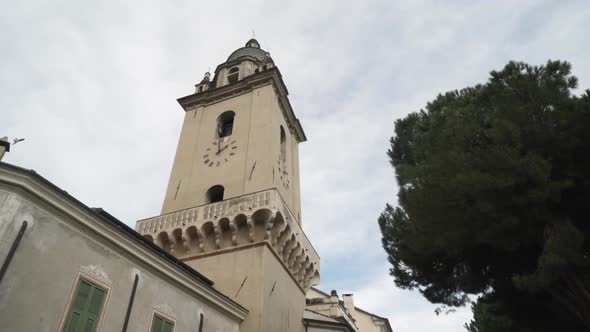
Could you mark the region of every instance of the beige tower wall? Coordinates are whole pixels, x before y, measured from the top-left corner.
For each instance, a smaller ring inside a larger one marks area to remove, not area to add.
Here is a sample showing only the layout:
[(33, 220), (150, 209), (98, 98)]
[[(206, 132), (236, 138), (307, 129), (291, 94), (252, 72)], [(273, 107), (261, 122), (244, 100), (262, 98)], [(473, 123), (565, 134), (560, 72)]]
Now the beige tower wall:
[[(220, 184), (225, 187), (224, 199), (235, 197), (245, 194), (276, 187), (296, 218), (300, 219), (300, 198), (298, 156), (298, 143), (295, 137), (290, 131), (277, 100), (277, 95), (271, 82), (252, 90), (212, 103), (200, 106), (186, 112), (173, 166), (161, 214), (168, 213), (208, 203), (206, 199), (206, 191), (214, 185)], [(215, 164), (211, 167), (205, 163), (206, 156), (217, 153), (216, 139), (217, 118), (227, 110), (235, 111), (235, 115), (232, 135), (223, 139), (222, 146), (236, 142), (221, 153), (229, 162), (222, 160), (220, 167)], [(287, 168), (289, 184), (288, 188), (281, 182), (278, 166), (280, 151), (280, 125), (285, 129), (287, 140), (286, 144)], [(230, 156), (230, 151), (236, 155)]]
[[(209, 89), (178, 99), (186, 113), (162, 209), (162, 216), (143, 220), (137, 225), (142, 234), (214, 281), (215, 287), (248, 309), (250, 313), (240, 326), (241, 332), (281, 331), (303, 332), (302, 318), (305, 307), (305, 289), (319, 280), (319, 258), (301, 229), (298, 143), (306, 139), (302, 128), (293, 112), (287, 96), (287, 91), (278, 69), (268, 67), (247, 56), (222, 64), (216, 71), (214, 80)], [(228, 110), (235, 113), (231, 135), (220, 140), (217, 133), (219, 116)], [(215, 185), (224, 186), (223, 202), (210, 202), (205, 193)], [(237, 67), (239, 71), (238, 82), (228, 83), (227, 71)], [(286, 141), (281, 144), (281, 126), (285, 134)], [(219, 150), (216, 142), (220, 142), (223, 150)]]
[(215, 287), (225, 293), (233, 300), (241, 304), (249, 310), (249, 314), (239, 327), (241, 332), (279, 331), (284, 332), (303, 332), (302, 318), (305, 305), (305, 295), (274, 253), (267, 244), (263, 242), (217, 253), (194, 260), (184, 262), (190, 266), (200, 271), (206, 271), (208, 277), (215, 281)]

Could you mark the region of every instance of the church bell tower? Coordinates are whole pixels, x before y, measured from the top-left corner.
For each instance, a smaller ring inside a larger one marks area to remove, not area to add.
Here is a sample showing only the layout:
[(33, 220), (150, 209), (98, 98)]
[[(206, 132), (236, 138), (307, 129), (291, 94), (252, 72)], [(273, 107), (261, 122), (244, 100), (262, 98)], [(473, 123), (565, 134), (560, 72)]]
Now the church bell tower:
[(214, 281), (215, 287), (248, 309), (250, 313), (241, 326), (241, 331), (302, 331), (302, 318), (305, 305), (305, 294), (311, 285), (319, 283), (319, 257), (302, 230), (299, 176), (298, 143), (306, 141), (305, 134), (289, 102), (287, 89), (269, 53), (264, 51), (255, 39), (250, 39), (245, 46), (231, 53), (227, 60), (216, 68), (213, 78), (207, 72), (201, 82), (195, 85), (195, 93), (177, 100), (186, 113), (162, 209), (161, 215), (138, 221), (135, 229), (145, 237)]

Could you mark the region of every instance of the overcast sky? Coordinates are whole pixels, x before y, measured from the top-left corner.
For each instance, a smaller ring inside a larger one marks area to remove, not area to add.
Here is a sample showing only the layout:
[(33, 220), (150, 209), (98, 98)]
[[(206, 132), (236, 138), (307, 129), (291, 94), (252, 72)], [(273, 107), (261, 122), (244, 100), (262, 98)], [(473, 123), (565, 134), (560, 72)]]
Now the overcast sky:
[(303, 227), (322, 258), (322, 290), (355, 293), (355, 305), (389, 318), (395, 332), (463, 331), (462, 324), (472, 317), (468, 308), (450, 315), (435, 316), (433, 306), (415, 292), (396, 289), (390, 276), (376, 220), (387, 201), (395, 205), (397, 189), (394, 174), (385, 155), (395, 120), (421, 108), (437, 94), (487, 81), (489, 70), (501, 68), (511, 59), (540, 65), (550, 59), (570, 60), (582, 88), (590, 88), (590, 64), (588, 34), (590, 27), (590, 6), (587, 1), (302, 1), (112, 1), (16, 1), (0, 0), (0, 136), (25, 137), (3, 160), (35, 171), (89, 205), (103, 208), (133, 227), (136, 220), (159, 214), (184, 114), (176, 99), (194, 92), (193, 85), (251, 37), (253, 29), (263, 49), (269, 50), (288, 87), (292, 104), (309, 139), (300, 146)]

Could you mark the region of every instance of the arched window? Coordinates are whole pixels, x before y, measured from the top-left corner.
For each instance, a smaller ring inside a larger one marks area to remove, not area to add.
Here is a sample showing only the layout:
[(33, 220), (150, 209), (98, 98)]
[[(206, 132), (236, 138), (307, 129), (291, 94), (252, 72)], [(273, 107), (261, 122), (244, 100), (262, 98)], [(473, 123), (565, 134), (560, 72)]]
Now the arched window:
[(229, 70), (227, 78), (229, 83), (234, 83), (238, 81), (239, 72), (239, 68), (238, 67), (234, 67)]
[(224, 197), (224, 187), (220, 185), (215, 185), (208, 189), (206, 194), (208, 203), (213, 203), (222, 201)]
[(286, 160), (286, 136), (285, 131), (282, 125), (280, 127), (280, 148), (281, 158), (284, 163)]
[(226, 111), (219, 116), (217, 120), (217, 132), (218, 138), (221, 138), (226, 137), (231, 135), (233, 131), (233, 126), (235, 114), (233, 111)]

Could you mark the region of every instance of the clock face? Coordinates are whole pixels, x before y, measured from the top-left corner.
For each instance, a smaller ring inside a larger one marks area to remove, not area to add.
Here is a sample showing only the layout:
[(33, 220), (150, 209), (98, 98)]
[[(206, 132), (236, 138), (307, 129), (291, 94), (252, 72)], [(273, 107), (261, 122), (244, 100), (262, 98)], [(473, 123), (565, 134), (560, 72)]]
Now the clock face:
[(221, 138), (214, 141), (208, 146), (204, 152), (202, 159), (203, 159), (203, 163), (209, 167), (218, 167), (228, 163), (236, 155), (238, 147), (235, 139), (231, 141), (228, 139)]
[(281, 182), (285, 189), (289, 189), (289, 184), (290, 184), (288, 171), (287, 170), (287, 166), (283, 158), (279, 157), (279, 159), (277, 162), (277, 167), (279, 175), (280, 182)]

